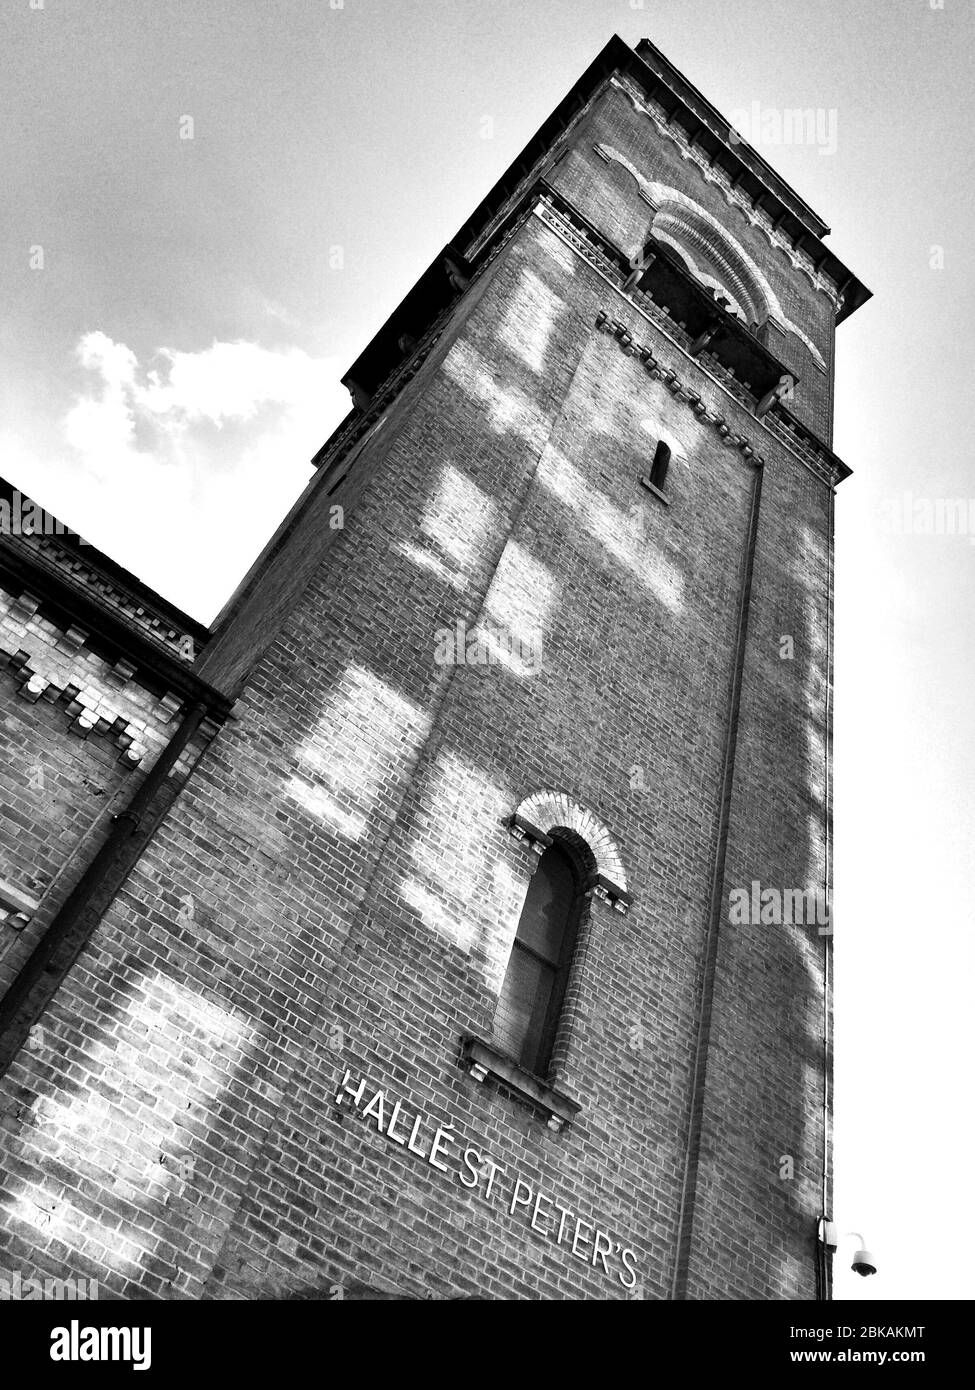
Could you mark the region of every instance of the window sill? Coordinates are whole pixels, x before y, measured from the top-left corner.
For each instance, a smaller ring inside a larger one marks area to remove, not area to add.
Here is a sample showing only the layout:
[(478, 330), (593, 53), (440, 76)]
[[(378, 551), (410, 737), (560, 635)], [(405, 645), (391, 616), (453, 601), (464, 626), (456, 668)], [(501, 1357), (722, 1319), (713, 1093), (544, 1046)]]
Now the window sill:
[(462, 1066), (481, 1084), (491, 1075), (501, 1081), (510, 1089), (532, 1102), (546, 1113), (548, 1128), (558, 1133), (580, 1113), (582, 1106), (523, 1068), (509, 1056), (477, 1037), (467, 1034), (463, 1039)]
[(24, 893), (4, 880), (0, 880), (0, 921), (16, 930), (21, 930), (27, 925), (39, 906), (38, 900)]
[(645, 476), (641, 476), (640, 481), (642, 485), (662, 502), (666, 505), (670, 506), (670, 499)]

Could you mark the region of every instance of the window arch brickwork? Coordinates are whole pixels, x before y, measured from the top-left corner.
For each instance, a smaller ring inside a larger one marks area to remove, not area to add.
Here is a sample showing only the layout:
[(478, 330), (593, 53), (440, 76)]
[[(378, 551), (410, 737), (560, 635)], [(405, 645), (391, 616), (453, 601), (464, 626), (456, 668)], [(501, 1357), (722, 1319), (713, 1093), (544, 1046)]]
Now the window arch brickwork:
[(627, 888), (626, 876), (620, 851), (607, 827), (593, 812), (562, 792), (543, 788), (524, 799), (516, 809), (516, 819), (538, 828), (547, 835), (554, 829), (561, 827), (574, 832), (588, 845), (594, 858), (596, 873), (625, 893)]

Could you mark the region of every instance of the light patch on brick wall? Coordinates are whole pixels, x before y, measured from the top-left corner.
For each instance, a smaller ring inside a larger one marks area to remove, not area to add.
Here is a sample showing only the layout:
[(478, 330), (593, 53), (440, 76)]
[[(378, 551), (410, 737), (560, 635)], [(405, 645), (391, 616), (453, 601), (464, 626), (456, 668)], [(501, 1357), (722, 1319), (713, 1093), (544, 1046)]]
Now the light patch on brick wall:
[(576, 253), (562, 239), (546, 228), (539, 240), (539, 244), (544, 250), (547, 256), (555, 265), (561, 273), (571, 277), (576, 276), (578, 263)]
[(650, 551), (641, 535), (634, 529), (630, 513), (612, 503), (602, 491), (593, 487), (581, 472), (573, 466), (562, 452), (552, 447), (547, 453), (539, 473), (539, 481), (551, 490), (556, 500), (571, 510), (580, 522), (618, 563), (627, 569), (673, 613), (679, 613), (684, 607), (684, 577), (659, 551)]
[[(765, 931), (781, 931), (787, 936), (796, 955), (802, 962), (811, 984), (806, 1003), (811, 1012), (806, 1030), (809, 1041), (810, 1056), (818, 1060), (803, 1064), (811, 1068), (807, 1079), (810, 1088), (803, 1093), (815, 1097), (822, 1092), (822, 1068), (820, 1060), (823, 1039), (821, 1005), (823, 990), (823, 937), (805, 925), (798, 923), (793, 925), (773, 926), (760, 928)], [(810, 887), (804, 892), (816, 892), (815, 868), (811, 868), (809, 879)], [(810, 1152), (815, 1152), (816, 1139), (814, 1134), (810, 1139)]]
[(411, 542), (402, 542), (393, 547), (396, 552), (411, 560), (420, 567), (429, 571), (444, 583), (462, 592), (466, 586), (464, 578), (449, 568), (433, 551), (425, 550), (421, 546)]
[(407, 878), (401, 882), (400, 890), (405, 901), (414, 909), (426, 928), (435, 934), (448, 940), (465, 951), (470, 951), (475, 924), (472, 920), (456, 914), (434, 890), (425, 887), (415, 879)]
[(511, 433), (519, 435), (530, 444), (545, 429), (545, 419), (536, 399), (510, 384), (502, 384), (488, 368), (474, 348), (466, 340), (458, 340), (442, 364), (443, 372), (484, 406), (488, 425), (497, 433)]
[(366, 835), (367, 818), (363, 815), (357, 815), (343, 810), (337, 802), (335, 796), (324, 787), (318, 786), (295, 773), (285, 785), (285, 794), (293, 798), (316, 820), (328, 823), (348, 840), (359, 841)]
[(805, 752), (804, 778), (811, 808), (807, 811), (807, 848), (809, 882), (825, 886), (828, 799), (830, 794), (827, 772), (828, 749), (826, 736), (830, 709), (828, 632), (829, 618), (826, 602), (830, 577), (824, 567), (830, 563), (820, 539), (806, 522), (800, 529), (800, 560), (796, 568), (802, 611), (798, 662), (791, 663), (789, 667), (802, 680), (801, 729)]
[(768, 1286), (772, 1296), (784, 1298), (796, 1298), (796, 1289), (803, 1289), (808, 1283), (808, 1269), (798, 1257), (782, 1253), (776, 1259), (769, 1250), (770, 1271)]
[[(807, 710), (803, 721), (807, 756), (806, 765), (808, 772), (808, 795), (822, 807), (826, 792), (825, 764), (826, 752), (825, 738), (822, 731), (813, 722), (814, 715), (812, 710)], [(823, 835), (821, 819), (814, 838), (819, 839)]]
[(556, 297), (545, 283), (531, 271), (525, 270), (520, 274), (518, 289), (498, 327), (498, 340), (522, 360), (531, 371), (541, 374), (546, 370), (548, 349), (554, 321)]
[(556, 583), (548, 568), (516, 541), (508, 540), (485, 600), (485, 613), (492, 625), (511, 634), (513, 648), (516, 642), (522, 650), (509, 653), (498, 650), (498, 659), (510, 670), (517, 674), (533, 674), (531, 653), (536, 652), (541, 658), (541, 644), (556, 597)]
[(520, 863), (515, 867), (501, 860), (492, 867), (493, 896), (497, 919), (505, 923), (504, 931), (494, 930), (483, 942), (484, 960), (483, 971), (486, 986), (497, 996), (500, 992), (530, 882), (531, 871), (534, 866), (531, 862), (532, 856), (522, 853)]
[(343, 834), (359, 840), (366, 833), (369, 816), (383, 783), (411, 761), (429, 733), (431, 717), (363, 667), (351, 666), (343, 674), (337, 688), (325, 704), (316, 729), (296, 752), (298, 771), (286, 784), (286, 791), (317, 818), (328, 821)]
[(130, 1238), (110, 1220), (100, 1221), (89, 1213), (82, 1212), (68, 1200), (61, 1199), (42, 1186), (33, 1184), (9, 1208), (10, 1219), (33, 1228), (39, 1235), (41, 1245), (55, 1239), (74, 1249), (84, 1248), (86, 1258), (95, 1260), (102, 1267), (124, 1275), (136, 1271), (141, 1257), (147, 1248), (144, 1238)]
[(647, 432), (650, 437), (647, 456), (645, 461), (648, 465), (652, 460), (652, 451), (658, 440), (663, 440), (672, 450), (672, 465), (689, 468), (687, 455), (692, 454), (705, 433), (695, 416), (688, 412), (688, 422), (669, 419), (665, 428), (659, 416), (640, 418), (639, 427)]
[(422, 543), (398, 542), (393, 549), (433, 571), (461, 592), (497, 528), (497, 507), (484, 491), (453, 465), (447, 463), (442, 470), (435, 495), (428, 504), (421, 522)]
[(467, 761), (449, 753), (441, 753), (429, 777), (422, 816), (423, 834), (413, 844), (411, 855), (417, 873), (401, 880), (400, 891), (429, 929), (469, 952), (479, 926), (479, 913), (472, 905), (492, 895), (492, 883), (487, 869), (493, 831), (505, 806), (505, 794), (497, 782)]
[[(87, 1174), (93, 1166), (104, 1173), (105, 1192), (100, 1207), (109, 1209), (105, 1218), (83, 1208), (56, 1179), (39, 1176), (20, 1191), (10, 1215), (36, 1229), (45, 1242), (53, 1237), (117, 1274), (131, 1273), (158, 1242), (141, 1228), (171, 1192), (191, 1181), (194, 1164), (209, 1146), (215, 1161), (226, 1146), (223, 1136), (212, 1145), (198, 1138), (200, 1112), (213, 1114), (252, 1042), (253, 1030), (247, 1020), (169, 978), (158, 975), (135, 992), (115, 1026), (115, 1037), (109, 1042), (92, 1044), (84, 1061), (93, 1073), (85, 1088), (69, 1098), (47, 1096), (35, 1107), (33, 1143), (41, 1175), (47, 1154), (56, 1153), (62, 1169), (78, 1158)], [(113, 1189), (144, 1214), (137, 1220), (120, 1220), (111, 1212)], [(192, 1065), (174, 1066), (185, 1052), (192, 1052)], [(58, 1046), (52, 1032), (46, 1047)], [(133, 1115), (132, 1097), (141, 1098)]]

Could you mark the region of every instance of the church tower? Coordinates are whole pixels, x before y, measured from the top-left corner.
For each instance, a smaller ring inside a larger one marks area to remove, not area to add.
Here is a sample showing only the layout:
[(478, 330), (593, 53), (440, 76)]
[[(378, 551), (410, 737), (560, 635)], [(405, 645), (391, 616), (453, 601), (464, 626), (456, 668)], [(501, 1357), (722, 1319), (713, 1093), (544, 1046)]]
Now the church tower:
[(106, 1293), (170, 1298), (809, 1299), (828, 1296), (828, 1261), (816, 1229), (830, 1202), (830, 772), (833, 495), (849, 470), (831, 451), (834, 328), (869, 295), (823, 243), (829, 228), (651, 44), (612, 39), (347, 372), (354, 410), (317, 454), (313, 479), (181, 675), (173, 659), (159, 680), (178, 693), (182, 724), (148, 749), (162, 770), (136, 807), (137, 836), (108, 858), (85, 839), (4, 965), (0, 1014), (5, 1174), (0, 1239), (44, 1272), (97, 1277)]

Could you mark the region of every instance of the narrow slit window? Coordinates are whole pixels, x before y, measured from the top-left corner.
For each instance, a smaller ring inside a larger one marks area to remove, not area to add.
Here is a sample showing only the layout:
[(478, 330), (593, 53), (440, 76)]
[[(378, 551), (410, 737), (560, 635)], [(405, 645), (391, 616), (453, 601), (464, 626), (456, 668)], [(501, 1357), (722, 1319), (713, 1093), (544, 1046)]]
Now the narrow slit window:
[(659, 490), (663, 491), (671, 458), (671, 451), (669, 446), (661, 439), (657, 444), (650, 472), (650, 483)]

